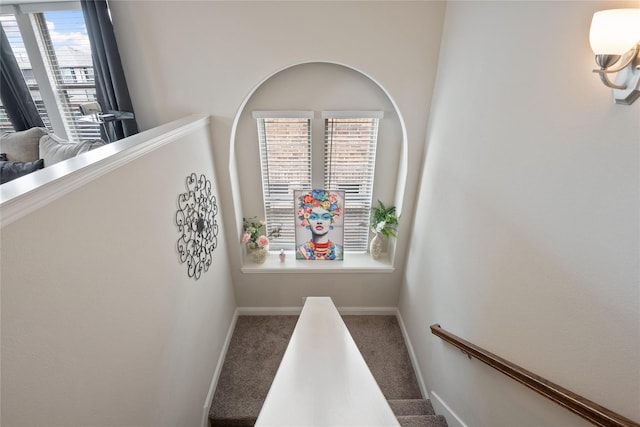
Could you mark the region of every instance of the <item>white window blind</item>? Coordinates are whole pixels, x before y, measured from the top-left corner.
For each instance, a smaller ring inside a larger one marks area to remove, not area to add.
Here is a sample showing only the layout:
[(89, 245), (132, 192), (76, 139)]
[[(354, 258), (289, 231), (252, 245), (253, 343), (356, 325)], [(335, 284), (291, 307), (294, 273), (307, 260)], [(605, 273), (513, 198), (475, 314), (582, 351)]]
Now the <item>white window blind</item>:
[(379, 117), (382, 117), (382, 112), (322, 112), (325, 123), (324, 160), (324, 187), (328, 189), (345, 191), (344, 235), (344, 249), (351, 251), (366, 251), (369, 233), (369, 220), (373, 189)]
[(311, 124), (312, 112), (261, 112), (255, 111), (252, 116), (257, 119), (261, 163), (263, 192), (267, 230), (271, 230), (275, 227), (281, 227), (280, 237), (276, 239), (271, 239), (270, 249), (292, 249), (295, 245), (295, 233), (293, 189), (311, 189)]
[(271, 249), (293, 249), (295, 245), (295, 232), (293, 190), (319, 188), (345, 191), (344, 232), (344, 249), (350, 251), (366, 251), (369, 237), (369, 219), (372, 197), (379, 120), (383, 113), (379, 111), (326, 111), (321, 114), (325, 124), (324, 147), (324, 162), (316, 166), (323, 168), (323, 183), (312, 182), (312, 158), (311, 121), (314, 113), (310, 111), (253, 111), (253, 117), (257, 119), (261, 161), (263, 192), (267, 229), (282, 226), (281, 237), (271, 242)]
[(71, 11), (57, 11), (34, 14), (46, 63), (60, 113), (69, 139), (75, 141), (97, 138), (101, 137), (99, 124), (83, 119), (79, 109), (80, 104), (96, 101), (96, 94), (92, 60), (89, 41), (82, 11), (78, 10)]

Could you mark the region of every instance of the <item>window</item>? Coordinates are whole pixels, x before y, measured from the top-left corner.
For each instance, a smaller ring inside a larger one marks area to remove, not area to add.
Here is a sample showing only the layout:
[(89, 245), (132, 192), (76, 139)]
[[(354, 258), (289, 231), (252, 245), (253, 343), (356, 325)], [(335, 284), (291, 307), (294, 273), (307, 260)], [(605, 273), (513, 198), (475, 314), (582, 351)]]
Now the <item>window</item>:
[(271, 244), (271, 249), (289, 249), (294, 247), (295, 241), (293, 189), (311, 188), (311, 120), (314, 112), (254, 112), (254, 116), (257, 120), (260, 150), (263, 196), (268, 230), (281, 226), (281, 233), (279, 238)]
[[(253, 116), (257, 121), (261, 163), (263, 196), (267, 228), (281, 227), (281, 237), (271, 243), (271, 249), (294, 249), (295, 235), (293, 189), (303, 189), (322, 188), (345, 191), (345, 232), (344, 248), (349, 251), (367, 251), (369, 215), (372, 200), (378, 125), (383, 112), (357, 111), (326, 111), (321, 114), (324, 123), (323, 162), (313, 162), (312, 121), (314, 115), (312, 111), (254, 111)], [(313, 175), (321, 176), (322, 182), (313, 181)], [(322, 169), (319, 174), (314, 174), (314, 167)]]
[(377, 140), (378, 124), (382, 113), (374, 112), (323, 112), (322, 116), (325, 122), (324, 165), (324, 189), (345, 190), (344, 239), (345, 248), (354, 251), (366, 251), (369, 233), (369, 214), (372, 200)]
[[(79, 104), (96, 101), (96, 95), (93, 68), (88, 37), (84, 20), (81, 10), (58, 10), (16, 14), (4, 14), (0, 16), (1, 23), (6, 33), (37, 107), (46, 126), (62, 137), (74, 141), (101, 137), (99, 124), (83, 120), (79, 110)], [(7, 123), (3, 121), (0, 125), (6, 131)], [(4, 109), (1, 110), (0, 117), (4, 117)]]

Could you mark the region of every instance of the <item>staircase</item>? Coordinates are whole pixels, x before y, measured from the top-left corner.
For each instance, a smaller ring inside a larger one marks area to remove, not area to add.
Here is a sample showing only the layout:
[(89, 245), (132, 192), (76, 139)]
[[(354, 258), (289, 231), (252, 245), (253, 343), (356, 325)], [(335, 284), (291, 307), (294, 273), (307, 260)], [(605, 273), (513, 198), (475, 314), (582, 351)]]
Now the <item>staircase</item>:
[[(297, 316), (240, 316), (230, 342), (210, 410), (209, 421), (211, 427), (253, 427), (296, 324)], [(447, 427), (445, 417), (435, 414), (430, 401), (422, 398), (403, 338), (395, 316), (343, 316), (343, 320), (382, 391), (401, 427)]]
[(425, 399), (396, 399), (392, 400), (387, 400), (402, 427), (447, 427), (446, 418), (441, 415), (436, 415), (430, 401)]
[[(430, 401), (425, 399), (396, 399), (392, 400), (387, 400), (401, 427), (447, 427), (446, 418), (441, 415), (436, 415)], [(211, 413), (210, 420), (210, 427), (253, 427), (256, 421), (257, 417), (220, 418)]]

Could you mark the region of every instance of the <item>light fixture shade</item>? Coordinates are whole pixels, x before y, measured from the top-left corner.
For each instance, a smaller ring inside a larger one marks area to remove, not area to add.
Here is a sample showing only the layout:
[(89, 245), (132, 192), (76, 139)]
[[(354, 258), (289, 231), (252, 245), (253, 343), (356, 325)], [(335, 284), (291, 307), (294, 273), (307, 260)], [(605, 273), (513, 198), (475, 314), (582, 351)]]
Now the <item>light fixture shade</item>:
[(613, 9), (596, 12), (593, 17), (590, 29), (590, 44), (593, 51), (596, 55), (621, 55), (633, 48), (640, 42), (640, 9)]

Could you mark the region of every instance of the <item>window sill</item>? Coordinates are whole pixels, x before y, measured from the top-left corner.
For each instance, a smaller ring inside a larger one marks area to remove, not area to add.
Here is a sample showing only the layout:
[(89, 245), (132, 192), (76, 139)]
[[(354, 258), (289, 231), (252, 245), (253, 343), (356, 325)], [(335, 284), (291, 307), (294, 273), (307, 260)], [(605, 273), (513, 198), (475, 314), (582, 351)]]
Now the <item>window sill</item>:
[(391, 273), (396, 270), (387, 254), (383, 254), (381, 258), (377, 259), (373, 259), (368, 253), (344, 253), (344, 261), (322, 261), (296, 260), (295, 255), (293, 251), (285, 251), (286, 257), (284, 262), (279, 261), (279, 252), (271, 251), (264, 264), (258, 264), (254, 263), (249, 260), (245, 260), (241, 270), (244, 273), (252, 274), (259, 273), (320, 273), (324, 274), (329, 273)]

